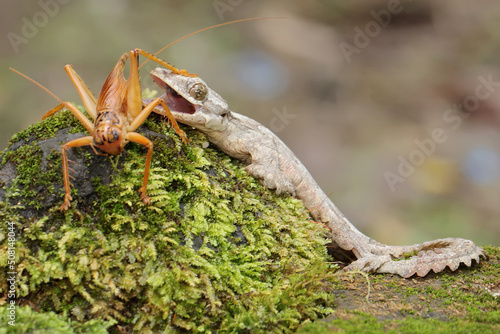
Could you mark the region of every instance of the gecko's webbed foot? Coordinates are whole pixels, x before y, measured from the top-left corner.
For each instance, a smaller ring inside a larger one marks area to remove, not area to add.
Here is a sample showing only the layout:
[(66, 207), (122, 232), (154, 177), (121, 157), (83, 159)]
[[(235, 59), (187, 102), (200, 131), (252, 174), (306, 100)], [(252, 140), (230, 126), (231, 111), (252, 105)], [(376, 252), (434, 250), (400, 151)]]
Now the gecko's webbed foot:
[(286, 193), (295, 196), (295, 189), (290, 179), (289, 179), (279, 170), (277, 170), (269, 166), (264, 166), (253, 163), (245, 168), (248, 173), (261, 180), (264, 186), (269, 189), (275, 189), (277, 194)]
[(481, 257), (486, 256), (482, 249), (469, 240), (454, 238), (447, 238), (426, 242), (411, 246), (385, 246), (380, 255), (373, 254), (363, 255), (344, 269), (344, 271), (356, 269), (367, 272), (388, 273), (397, 274), (405, 278), (411, 277), (415, 274), (421, 277), (426, 276), (432, 269), (435, 273), (442, 272), (447, 266), (454, 272), (462, 263), (467, 266), (471, 266), (473, 260), (479, 263)]

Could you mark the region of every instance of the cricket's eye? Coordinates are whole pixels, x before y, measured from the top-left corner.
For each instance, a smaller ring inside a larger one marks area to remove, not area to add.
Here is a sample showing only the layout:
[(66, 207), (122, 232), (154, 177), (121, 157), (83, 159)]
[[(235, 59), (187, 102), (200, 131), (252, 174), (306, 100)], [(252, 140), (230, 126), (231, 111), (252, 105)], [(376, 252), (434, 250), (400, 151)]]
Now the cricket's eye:
[(201, 101), (205, 99), (208, 93), (208, 89), (207, 88), (204, 84), (200, 83), (195, 83), (189, 90), (189, 94), (195, 99), (199, 101)]

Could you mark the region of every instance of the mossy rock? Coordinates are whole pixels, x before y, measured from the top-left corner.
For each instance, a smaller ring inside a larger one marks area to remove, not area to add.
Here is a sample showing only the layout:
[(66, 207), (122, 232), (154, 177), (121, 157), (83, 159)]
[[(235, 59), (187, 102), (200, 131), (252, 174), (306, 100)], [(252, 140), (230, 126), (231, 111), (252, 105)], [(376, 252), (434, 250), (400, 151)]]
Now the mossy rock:
[(15, 250), (16, 282), (19, 295), (16, 302), (30, 307), (19, 307), (16, 322), (29, 327), (26, 323), (44, 323), (50, 328), (62, 328), (59, 323), (63, 318), (74, 332), (155, 333), (164, 331), (221, 332), (277, 332), (294, 330), (303, 323), (331, 313), (334, 297), (329, 282), (336, 267), (328, 263), (324, 227), (310, 221), (301, 202), (289, 196), (277, 196), (245, 172), (244, 166), (213, 148), (202, 133), (185, 128), (190, 143), (184, 146), (162, 117), (153, 114), (138, 131), (155, 142), (148, 194), (152, 199), (151, 205), (145, 206), (139, 197), (146, 148), (129, 142), (119, 159), (96, 155), (90, 147), (73, 148), (68, 151), (74, 175), (71, 208), (66, 212), (58, 211), (63, 199), (60, 143), (85, 135), (84, 129), (68, 111), (55, 115), (15, 135), (1, 156), (0, 175), (2, 186), (0, 194), (0, 216), (3, 223), (0, 230), (0, 266), (7, 270), (0, 271), (1, 312), (8, 315), (8, 297), (9, 227), (15, 230), (16, 241), (9, 245)]
[[(75, 175), (72, 206), (63, 214), (58, 209), (63, 200), (60, 143), (85, 135), (85, 131), (69, 112), (63, 112), (16, 134), (0, 157), (0, 219), (0, 267), (0, 314), (4, 322), (0, 327), (0, 333), (143, 333), (154, 332), (323, 333), (335, 332), (358, 333), (492, 333), (500, 331), (500, 248), (486, 247), (490, 259), (470, 268), (428, 275), (424, 278), (403, 279), (393, 275), (338, 275), (326, 253), (324, 227), (310, 221), (300, 201), (288, 196), (277, 196), (247, 174), (243, 166), (212, 147), (201, 133), (184, 127), (191, 142), (185, 146), (160, 116), (152, 115), (138, 131), (153, 140), (155, 146), (148, 194), (153, 198), (152, 205), (146, 207), (139, 198), (145, 150), (142, 146), (129, 142), (119, 160), (94, 154), (90, 147), (71, 149), (69, 153)], [(7, 325), (9, 311), (9, 247), (14, 249), (17, 289), (15, 326)], [(9, 242), (9, 230), (14, 228), (16, 241)]]

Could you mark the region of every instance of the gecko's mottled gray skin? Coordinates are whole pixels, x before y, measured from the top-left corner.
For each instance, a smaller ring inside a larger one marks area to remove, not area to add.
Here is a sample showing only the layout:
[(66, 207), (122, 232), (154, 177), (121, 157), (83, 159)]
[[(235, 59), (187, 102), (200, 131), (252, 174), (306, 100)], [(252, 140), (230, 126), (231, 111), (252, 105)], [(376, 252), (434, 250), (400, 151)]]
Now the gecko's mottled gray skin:
[[(163, 97), (177, 121), (191, 126), (206, 134), (211, 142), (227, 154), (247, 164), (246, 170), (255, 177), (262, 180), (263, 184), (279, 193), (287, 193), (297, 196), (311, 212), (314, 219), (322, 222), (331, 229), (331, 238), (338, 247), (353, 252), (357, 259), (344, 269), (357, 269), (382, 273), (394, 273), (406, 278), (414, 275), (425, 276), (431, 269), (435, 272), (440, 272), (448, 266), (451, 270), (456, 270), (462, 263), (470, 267), (472, 260), (478, 262), (484, 251), (469, 240), (454, 238), (441, 239), (408, 246), (389, 246), (379, 243), (363, 234), (353, 226), (327, 197), (304, 166), (288, 147), (271, 131), (254, 120), (229, 110), (227, 103), (200, 78), (184, 76), (163, 68), (156, 68), (151, 73), (152, 78), (165, 92)], [(419, 254), (405, 260), (395, 260), (408, 253)], [(161, 114), (161, 109), (155, 111)]]

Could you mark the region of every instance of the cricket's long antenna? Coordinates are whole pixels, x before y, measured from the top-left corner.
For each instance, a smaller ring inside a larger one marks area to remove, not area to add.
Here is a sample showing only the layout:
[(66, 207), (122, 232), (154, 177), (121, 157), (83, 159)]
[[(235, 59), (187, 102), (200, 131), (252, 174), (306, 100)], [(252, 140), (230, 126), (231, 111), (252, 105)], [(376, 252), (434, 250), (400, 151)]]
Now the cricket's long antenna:
[[(248, 21), (259, 20), (269, 20), (288, 19), (285, 17), (255, 17), (253, 18), (248, 18), (236, 20), (219, 24), (203, 28), (184, 36), (165, 46), (153, 54), (155, 56), (167, 48), (191, 36), (204, 31), (218, 27), (231, 24)], [(146, 59), (139, 67), (140, 68), (146, 63), (150, 60)]]
[(64, 102), (47, 88), (42, 85), (33, 79), (22, 73), (14, 69), (9, 67), (10, 70), (14, 72), (28, 80), (44, 90), (45, 91), (61, 103), (63, 103)]

